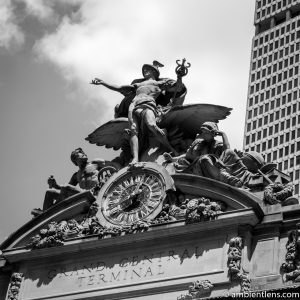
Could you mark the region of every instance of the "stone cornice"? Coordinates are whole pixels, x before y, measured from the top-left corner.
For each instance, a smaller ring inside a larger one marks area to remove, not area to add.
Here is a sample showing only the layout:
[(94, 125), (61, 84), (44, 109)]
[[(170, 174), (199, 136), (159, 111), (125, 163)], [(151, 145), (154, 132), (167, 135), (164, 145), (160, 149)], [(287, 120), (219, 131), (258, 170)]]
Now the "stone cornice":
[(236, 228), (241, 225), (250, 225), (255, 226), (258, 222), (258, 218), (252, 209), (248, 208), (224, 213), (220, 214), (216, 220), (185, 225), (184, 221), (176, 221), (165, 224), (151, 226), (147, 232), (102, 239), (100, 241), (97, 236), (88, 236), (84, 238), (76, 238), (66, 240), (64, 246), (53, 247), (41, 249), (31, 250), (21, 247), (7, 250), (3, 250), (3, 257), (10, 263), (27, 260), (36, 260), (43, 258), (64, 255), (71, 253), (79, 253), (95, 249), (106, 252), (110, 249), (115, 249), (120, 246), (129, 248), (130, 247), (141, 247), (150, 241), (153, 242), (158, 243), (166, 238), (171, 239), (178, 239), (178, 241), (185, 239), (191, 239), (195, 234), (199, 235), (200, 234), (207, 237), (218, 234), (226, 228)]

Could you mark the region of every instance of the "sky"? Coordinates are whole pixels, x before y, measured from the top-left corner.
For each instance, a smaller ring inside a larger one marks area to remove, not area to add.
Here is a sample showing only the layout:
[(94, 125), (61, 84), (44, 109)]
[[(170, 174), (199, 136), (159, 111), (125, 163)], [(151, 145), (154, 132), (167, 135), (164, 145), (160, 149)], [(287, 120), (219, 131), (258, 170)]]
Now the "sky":
[(226, 132), (232, 148), (242, 149), (252, 38), (254, 34), (254, 0), (62, 0), (1, 0), (0, 11), (0, 129), (1, 145), (0, 166), (0, 242), (32, 218), (31, 210), (42, 206), (49, 176), (53, 174), (59, 184), (67, 183), (76, 169), (70, 160), (70, 154), (76, 147), (82, 147), (90, 159), (97, 158), (111, 159), (118, 155), (114, 151), (90, 144), (83, 139), (100, 125), (113, 118), (113, 107), (122, 100), (122, 96), (103, 87), (89, 84), (94, 76), (115, 84), (129, 84), (134, 78), (140, 78), (142, 65), (157, 60), (165, 65), (160, 71), (162, 77), (176, 78), (175, 70), (176, 60), (185, 58), (191, 65), (188, 75), (182, 79), (188, 88), (185, 104), (198, 103), (207, 103), (227, 106), (233, 109), (231, 115), (219, 124), (219, 129)]

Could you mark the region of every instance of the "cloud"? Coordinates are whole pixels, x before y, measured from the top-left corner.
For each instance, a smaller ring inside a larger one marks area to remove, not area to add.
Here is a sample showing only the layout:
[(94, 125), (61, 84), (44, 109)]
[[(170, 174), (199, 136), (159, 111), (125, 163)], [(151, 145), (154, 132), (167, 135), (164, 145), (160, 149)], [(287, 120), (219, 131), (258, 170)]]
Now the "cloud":
[(81, 4), (85, 0), (63, 0), (65, 1), (57, 0), (14, 0), (15, 2), (23, 4), (24, 6), (25, 13), (29, 16), (37, 18), (41, 23), (46, 24), (56, 24), (60, 22), (61, 16), (70, 12), (70, 8), (74, 8)]
[[(163, 44), (162, 37), (155, 34), (166, 27), (163, 12), (158, 1), (147, 2), (141, 1), (96, 1), (84, 1), (75, 14), (64, 17), (55, 32), (45, 35), (35, 46), (35, 50), (41, 59), (49, 61), (59, 68), (65, 79), (79, 90), (87, 95), (85, 99), (89, 103), (94, 100), (107, 99), (113, 95), (102, 87), (93, 88), (88, 84), (94, 76), (100, 77), (113, 83), (128, 84), (133, 78), (134, 74), (141, 76), (140, 70), (143, 63), (150, 62), (159, 55), (157, 44)], [(104, 101), (111, 109), (120, 96), (115, 95), (115, 101)]]
[[(86, 95), (85, 102), (90, 103), (96, 99), (101, 100), (110, 98), (115, 100), (104, 102), (110, 107), (114, 106), (119, 99), (117, 95), (113, 95), (102, 87), (93, 88), (87, 83), (96, 76), (113, 83), (122, 84), (127, 84), (133, 79), (141, 76), (141, 66), (145, 63), (151, 63), (155, 58), (166, 65), (162, 72), (163, 76), (174, 77), (175, 60), (187, 55), (201, 62), (201, 43), (204, 43), (202, 49), (207, 49), (207, 41), (210, 37), (204, 27), (213, 25), (208, 23), (206, 19), (199, 18), (199, 8), (198, 1), (192, 0), (186, 1), (183, 8), (183, 1), (179, 0), (150, 1), (130, 0), (104, 0), (100, 1), (92, 0), (81, 2), (76, 13), (64, 16), (55, 31), (46, 35), (35, 44), (35, 51), (41, 58), (54, 64), (63, 75), (66, 80)], [(200, 28), (196, 35), (196, 28)]]
[(24, 22), (28, 17), (37, 19), (41, 25), (47, 25), (43, 28), (46, 32), (56, 26), (59, 25), (64, 15), (68, 16), (69, 14), (73, 14), (76, 9), (84, 0), (66, 0), (62, 1), (58, 0), (2, 0), (0, 8), (0, 46), (10, 50), (13, 47), (20, 47), (25, 42), (26, 36), (26, 30), (23, 29)]
[[(150, 63), (155, 59), (161, 62), (165, 65), (161, 72), (164, 77), (175, 78), (175, 61), (184, 57), (192, 64), (189, 74), (183, 79), (188, 87), (187, 103), (211, 103), (233, 107), (237, 118), (244, 113), (247, 94), (247, 86), (251, 44), (252, 16), (248, 11), (254, 8), (252, 1), (229, 0), (225, 2), (221, 0), (163, 0), (142, 1), (138, 0), (90, 0), (88, 1), (69, 1), (66, 6), (77, 6), (71, 13), (65, 14), (61, 17), (57, 27), (36, 42), (34, 50), (40, 59), (49, 62), (55, 66), (66, 80), (73, 94), (83, 103), (100, 107), (112, 111), (113, 107), (122, 97), (116, 93), (106, 90), (103, 86), (97, 87), (88, 84), (93, 77), (98, 77), (108, 82), (118, 84), (128, 84), (132, 80), (141, 76), (141, 66), (145, 63)], [(113, 114), (102, 114), (101, 122), (106, 121)], [(232, 11), (237, 15), (237, 19), (232, 19)], [(56, 13), (61, 9), (55, 5)]]
[(56, 18), (56, 14), (53, 9), (54, 1), (48, 1), (24, 0), (18, 0), (19, 2), (23, 2), (25, 5), (25, 9), (28, 15), (34, 16), (38, 18), (41, 21), (47, 21), (52, 19), (52, 20)]
[(2, 0), (0, 8), (0, 47), (4, 47), (4, 48), (8, 49), (13, 46), (19, 46), (23, 44), (25, 38), (23, 33), (20, 28), (16, 23), (15, 16), (13, 9), (14, 9), (11, 0)]

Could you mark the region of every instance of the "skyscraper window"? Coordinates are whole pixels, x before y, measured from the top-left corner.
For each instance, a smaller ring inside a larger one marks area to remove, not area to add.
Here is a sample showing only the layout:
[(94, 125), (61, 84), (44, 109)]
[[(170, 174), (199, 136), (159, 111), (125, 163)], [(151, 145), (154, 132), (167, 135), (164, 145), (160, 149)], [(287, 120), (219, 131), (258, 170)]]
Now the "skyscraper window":
[[(300, 109), (299, 86), (299, 64), (300, 42), (300, 1), (272, 0), (256, 0), (257, 4), (254, 23), (257, 29), (252, 44), (252, 59), (250, 67), (247, 114), (246, 113), (244, 148), (250, 150), (250, 141), (248, 137), (251, 130), (263, 127), (256, 135), (252, 135), (251, 143), (256, 143), (255, 149), (268, 159), (278, 160), (279, 167), (289, 174), (294, 174), (293, 178), (298, 194), (299, 190), (300, 148)], [(261, 102), (261, 106), (257, 107), (252, 111), (251, 106)], [(247, 121), (252, 121), (252, 126)]]

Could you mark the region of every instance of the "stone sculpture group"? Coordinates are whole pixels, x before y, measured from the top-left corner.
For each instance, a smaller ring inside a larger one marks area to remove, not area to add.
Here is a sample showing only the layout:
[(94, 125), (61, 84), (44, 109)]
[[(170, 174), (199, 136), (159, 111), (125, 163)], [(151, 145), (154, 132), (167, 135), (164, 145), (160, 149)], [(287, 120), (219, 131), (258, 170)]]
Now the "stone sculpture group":
[[(115, 118), (99, 127), (86, 138), (90, 143), (115, 149), (121, 149), (121, 154), (111, 161), (98, 159), (88, 162), (87, 156), (81, 148), (75, 149), (71, 155), (71, 160), (79, 169), (71, 178), (68, 185), (60, 186), (52, 176), (48, 179), (49, 189), (46, 193), (44, 202), (43, 210), (35, 209), (32, 215), (38, 215), (65, 199), (84, 190), (90, 190), (95, 196), (110, 176), (126, 166), (138, 167), (143, 162), (154, 162), (164, 167), (170, 174), (185, 173), (207, 177), (233, 186), (251, 191), (261, 188), (265, 189), (264, 201), (270, 205), (278, 203), (286, 205), (298, 202), (293, 196), (293, 187), (288, 177), (276, 169), (276, 164), (265, 162), (261, 154), (253, 152), (232, 151), (226, 132), (219, 130), (217, 123), (229, 115), (231, 109), (226, 107), (206, 104), (183, 105), (187, 91), (182, 79), (188, 72), (189, 65), (184, 58), (181, 63), (178, 59), (176, 70), (177, 80), (166, 78), (161, 78), (159, 68), (164, 66), (155, 60), (152, 64), (144, 64), (142, 68), (143, 78), (133, 80), (130, 85), (115, 86), (95, 77), (90, 83), (94, 85), (100, 85), (124, 95), (124, 99), (115, 108)], [(277, 181), (273, 182), (270, 178), (270, 174), (274, 174), (274, 169), (277, 173)]]
[[(33, 249), (61, 246), (71, 239), (91, 238), (102, 239), (143, 232), (167, 223), (176, 223), (189, 224), (201, 222), (212, 222), (237, 208), (231, 206), (231, 195), (249, 198), (258, 206), (280, 205), (284, 206), (298, 203), (298, 199), (293, 196), (293, 186), (289, 176), (278, 170), (275, 163), (265, 161), (261, 153), (236, 151), (231, 148), (227, 134), (219, 128), (218, 123), (230, 114), (231, 109), (223, 106), (207, 104), (184, 104), (187, 89), (183, 81), (191, 65), (184, 60), (176, 61), (177, 65), (175, 71), (177, 79), (161, 78), (159, 68), (164, 66), (157, 61), (142, 66), (143, 78), (133, 80), (130, 85), (117, 86), (96, 78), (91, 81), (92, 85), (102, 86), (122, 94), (124, 98), (115, 108), (113, 119), (103, 124), (85, 138), (89, 143), (121, 151), (113, 160), (97, 159), (89, 161), (82, 148), (75, 149), (71, 154), (71, 161), (78, 169), (66, 185), (59, 185), (52, 175), (48, 180), (49, 188), (46, 192), (43, 207), (32, 211), (36, 221), (42, 224), (31, 236), (26, 248)], [(251, 284), (248, 272), (243, 269), (242, 261), (244, 244), (242, 237), (238, 236), (228, 240), (227, 265), (230, 281), (240, 282), (241, 292), (249, 292)], [(289, 234), (285, 262), (280, 266), (286, 280), (300, 281), (298, 229)], [(209, 296), (214, 286), (209, 280), (196, 280), (189, 288), (187, 294), (181, 296), (177, 299), (186, 300)], [(18, 293), (18, 284), (22, 277), (16, 273), (11, 282), (11, 290), (12, 300)], [(179, 178), (185, 178), (188, 183), (186, 190), (178, 188), (182, 183)], [(67, 211), (72, 205), (82, 207), (72, 214)], [(230, 199), (219, 197), (224, 191), (229, 191)], [(197, 186), (202, 184), (204, 188), (197, 190)], [(213, 192), (214, 188), (219, 188), (218, 194)], [(63, 212), (61, 217), (56, 212)]]

